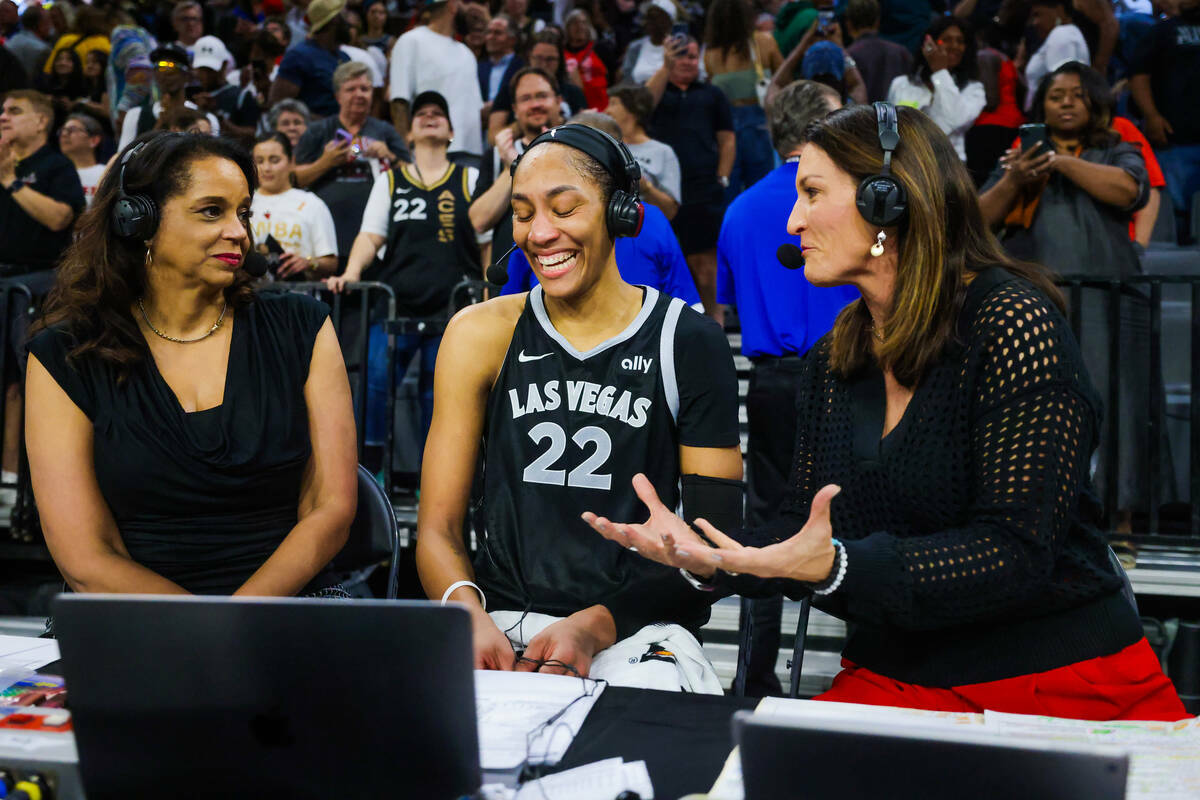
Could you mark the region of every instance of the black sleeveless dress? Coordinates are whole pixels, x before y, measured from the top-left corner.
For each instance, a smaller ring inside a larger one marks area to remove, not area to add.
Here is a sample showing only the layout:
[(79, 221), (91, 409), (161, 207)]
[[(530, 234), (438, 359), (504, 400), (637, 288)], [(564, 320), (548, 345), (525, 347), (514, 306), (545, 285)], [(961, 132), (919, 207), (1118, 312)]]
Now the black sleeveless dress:
[[(303, 295), (265, 293), (235, 313), (222, 405), (187, 414), (149, 357), (122, 382), (113, 366), (89, 356), (67, 362), (73, 337), (60, 326), (45, 330), (33, 337), (28, 349), (93, 423), (94, 461), (99, 486), (132, 559), (196, 594), (232, 594), (268, 559), (297, 522), (302, 475), (312, 452), (304, 392), (315, 339), (329, 312), (325, 304)], [(316, 591), (335, 582), (321, 574), (304, 591)]]

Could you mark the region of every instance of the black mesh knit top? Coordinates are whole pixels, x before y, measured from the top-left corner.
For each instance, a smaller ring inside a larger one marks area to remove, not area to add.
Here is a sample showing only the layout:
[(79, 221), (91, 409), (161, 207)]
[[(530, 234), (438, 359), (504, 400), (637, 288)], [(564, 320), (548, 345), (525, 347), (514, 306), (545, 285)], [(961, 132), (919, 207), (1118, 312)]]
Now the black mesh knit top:
[[(814, 605), (850, 623), (844, 658), (894, 679), (927, 686), (950, 687), (1034, 673), (1118, 651), (1142, 638), (1139, 619), (1120, 593), (1121, 581), (1110, 566), (1088, 471), (1101, 411), (1070, 328), (1054, 304), (1032, 285), (999, 268), (984, 269), (969, 286), (958, 326), (958, 340), (922, 378), (899, 424), (882, 439), (886, 400), (882, 373), (873, 366), (847, 381), (834, 376), (829, 365), (829, 335), (811, 349), (797, 399), (798, 429), (790, 491), (777, 521), (739, 536), (747, 544), (763, 545), (790, 537), (805, 524), (812, 496), (827, 483), (842, 486), (831, 506), (833, 533), (845, 546), (848, 568), (843, 584), (830, 595), (814, 598)], [(788, 581), (750, 582), (723, 575), (717, 582), (740, 592), (803, 595), (810, 586)]]

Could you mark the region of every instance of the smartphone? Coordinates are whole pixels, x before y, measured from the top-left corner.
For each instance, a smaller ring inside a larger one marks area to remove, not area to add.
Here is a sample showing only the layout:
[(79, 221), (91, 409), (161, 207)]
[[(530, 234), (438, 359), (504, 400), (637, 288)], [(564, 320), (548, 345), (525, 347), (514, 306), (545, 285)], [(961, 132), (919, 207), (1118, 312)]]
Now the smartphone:
[(1047, 126), (1043, 123), (1027, 123), (1020, 126), (1018, 130), (1021, 151), (1026, 152), (1039, 145), (1045, 145), (1048, 141), (1048, 131)]
[(831, 8), (818, 10), (818, 31), (823, 34), (828, 34), (832, 32), (835, 24), (835, 11)]
[(349, 144), (353, 139), (353, 135), (344, 129), (340, 127), (335, 133), (335, 140)]
[(684, 22), (677, 22), (672, 25), (670, 36), (673, 39), (681, 41), (690, 35), (690, 27), (688, 23)]

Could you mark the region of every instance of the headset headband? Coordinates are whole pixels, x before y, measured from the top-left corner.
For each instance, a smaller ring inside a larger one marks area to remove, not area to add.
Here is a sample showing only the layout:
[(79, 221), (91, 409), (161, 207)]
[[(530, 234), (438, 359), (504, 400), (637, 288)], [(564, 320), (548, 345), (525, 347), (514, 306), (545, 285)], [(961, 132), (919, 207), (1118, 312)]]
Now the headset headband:
[[(578, 123), (569, 123), (551, 129), (537, 136), (526, 148), (526, 153), (539, 144), (546, 142), (555, 142), (572, 147), (590, 156), (617, 180), (620, 189), (636, 196), (640, 185), (641, 169), (639, 164), (626, 147), (604, 131)], [(510, 174), (514, 174), (523, 154), (511, 164)]]
[(142, 141), (127, 150), (120, 161), (119, 184), (118, 188), (119, 198), (127, 196), (125, 177), (125, 170), (128, 163), (132, 158), (146, 146), (147, 142)]
[(890, 103), (877, 101), (873, 105), (876, 111), (879, 141), (884, 154), (882, 169), (880, 174), (886, 176), (890, 174), (890, 166), (893, 152), (897, 147), (900, 140), (896, 107)]

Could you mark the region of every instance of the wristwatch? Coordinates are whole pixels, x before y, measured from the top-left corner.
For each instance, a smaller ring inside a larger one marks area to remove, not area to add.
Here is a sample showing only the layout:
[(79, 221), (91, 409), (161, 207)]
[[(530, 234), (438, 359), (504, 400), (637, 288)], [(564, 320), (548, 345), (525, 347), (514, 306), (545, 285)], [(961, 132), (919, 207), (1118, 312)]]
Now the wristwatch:
[(717, 180), (722, 188), (728, 188), (730, 184), (730, 180), (729, 176), (722, 175), (718, 175)]

